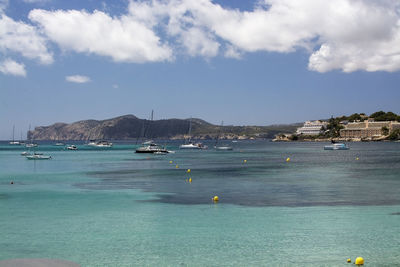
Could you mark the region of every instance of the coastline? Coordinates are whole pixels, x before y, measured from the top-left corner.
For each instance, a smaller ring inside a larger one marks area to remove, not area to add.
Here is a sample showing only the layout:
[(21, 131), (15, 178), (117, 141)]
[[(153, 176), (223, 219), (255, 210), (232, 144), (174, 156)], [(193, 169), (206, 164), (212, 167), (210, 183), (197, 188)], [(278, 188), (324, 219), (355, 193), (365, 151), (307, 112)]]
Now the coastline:
[(331, 138), (300, 138), (296, 140), (290, 139), (290, 138), (286, 136), (284, 137), (277, 137), (272, 140), (272, 142), (329, 142), (333, 141), (338, 142), (395, 142), (399, 140), (390, 140), (385, 136), (386, 137), (372, 138), (343, 138), (339, 137)]

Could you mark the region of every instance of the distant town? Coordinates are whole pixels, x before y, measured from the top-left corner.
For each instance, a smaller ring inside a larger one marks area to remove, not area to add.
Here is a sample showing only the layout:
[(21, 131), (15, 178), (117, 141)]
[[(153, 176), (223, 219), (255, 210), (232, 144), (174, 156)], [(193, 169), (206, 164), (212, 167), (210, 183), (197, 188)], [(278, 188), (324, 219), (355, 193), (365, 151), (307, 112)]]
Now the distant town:
[(394, 140), (400, 140), (400, 116), (392, 112), (378, 111), (368, 116), (363, 113), (356, 113), (349, 116), (345, 116), (333, 118), (326, 120), (307, 121), (293, 133), (285, 133), (277, 135), (274, 141), (325, 141), (329, 140), (350, 141), (371, 141)]

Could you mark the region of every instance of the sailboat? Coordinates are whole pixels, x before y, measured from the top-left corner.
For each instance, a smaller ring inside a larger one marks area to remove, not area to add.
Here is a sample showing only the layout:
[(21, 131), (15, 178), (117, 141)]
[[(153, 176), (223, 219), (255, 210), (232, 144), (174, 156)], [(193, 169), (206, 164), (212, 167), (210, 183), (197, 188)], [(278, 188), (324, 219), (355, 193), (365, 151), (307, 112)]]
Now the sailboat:
[[(30, 140), (29, 139), (29, 143), (28, 143), (24, 146), (28, 148), (33, 148), (38, 146), (39, 145), (35, 143)], [(29, 129), (28, 134), (30, 132), (31, 126), (32, 125), (29, 125)]]
[(186, 142), (178, 147), (181, 149), (205, 149), (208, 147), (206, 146), (205, 146), (201, 143), (193, 143), (191, 140), (191, 134), (192, 122), (192, 118), (190, 118), (189, 125), (189, 133), (188, 131), (189, 139), (184, 141)]
[(17, 141), (14, 140), (15, 129), (15, 125), (13, 125), (13, 136), (12, 141), (9, 142), (10, 145), (21, 145), (21, 142)]
[[(218, 143), (220, 132), (217, 136), (215, 145), (214, 147), (216, 150), (223, 151), (233, 150), (233, 147), (225, 145), (219, 145), (218, 147)], [(220, 133), (222, 130), (223, 124), (223, 120), (221, 124), (221, 128)]]
[[(158, 145), (151, 140), (146, 140), (148, 141), (143, 142), (141, 147), (138, 148), (134, 151), (137, 153), (149, 153), (159, 155), (164, 155), (170, 152), (166, 149), (165, 148)], [(142, 135), (144, 138), (146, 134), (145, 123), (143, 123), (142, 131)], [(150, 123), (149, 124), (147, 128), (147, 131), (149, 127), (150, 129), (150, 125), (153, 121), (154, 111), (152, 110)]]

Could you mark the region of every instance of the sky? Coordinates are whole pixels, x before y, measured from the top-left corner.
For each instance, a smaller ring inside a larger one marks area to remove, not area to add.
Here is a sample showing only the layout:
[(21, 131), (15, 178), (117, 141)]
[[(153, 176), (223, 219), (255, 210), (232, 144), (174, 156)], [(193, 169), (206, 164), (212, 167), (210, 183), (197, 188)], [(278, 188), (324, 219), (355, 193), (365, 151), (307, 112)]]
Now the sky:
[(254, 1), (232, 0), (156, 0), (149, 1), (119, 0), (108, 1), (89, 0), (0, 0), (0, 140), (12, 139), (12, 129), (15, 124), (15, 138), (24, 138), (29, 127), (44, 126), (59, 122), (69, 123), (87, 119), (106, 119), (128, 114), (133, 114), (140, 118), (149, 118), (153, 109), (156, 119), (197, 117), (215, 124), (234, 125), (264, 125), (292, 123), (362, 112), (368, 114), (381, 110), (400, 113), (400, 2), (392, 0), (260, 0)]

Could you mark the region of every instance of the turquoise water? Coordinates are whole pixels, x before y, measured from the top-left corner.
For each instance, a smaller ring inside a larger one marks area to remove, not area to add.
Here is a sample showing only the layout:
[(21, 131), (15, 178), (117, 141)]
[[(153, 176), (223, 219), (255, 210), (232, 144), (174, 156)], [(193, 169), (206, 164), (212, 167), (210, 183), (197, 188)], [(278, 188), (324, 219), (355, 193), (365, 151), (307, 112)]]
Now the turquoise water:
[[(324, 151), (322, 143), (274, 143), (266, 141), (243, 142), (233, 143), (234, 151), (179, 151), (177, 141), (166, 144), (177, 153), (161, 156), (134, 154), (134, 144), (118, 143), (112, 149), (95, 150), (78, 143), (79, 151), (67, 151), (49, 144), (41, 144), (37, 150), (51, 155), (54, 159), (41, 161), (30, 161), (21, 156), (22, 148), (0, 143), (0, 260), (16, 258), (55, 258), (74, 261), (84, 266), (272, 266), (280, 265), (314, 266), (349, 266), (345, 259), (363, 256), (367, 266), (391, 266), (400, 264), (400, 143), (351, 143), (349, 151)], [(211, 202), (213, 195), (218, 195), (220, 199), (218, 205)], [(186, 181), (191, 176), (192, 184)]]

